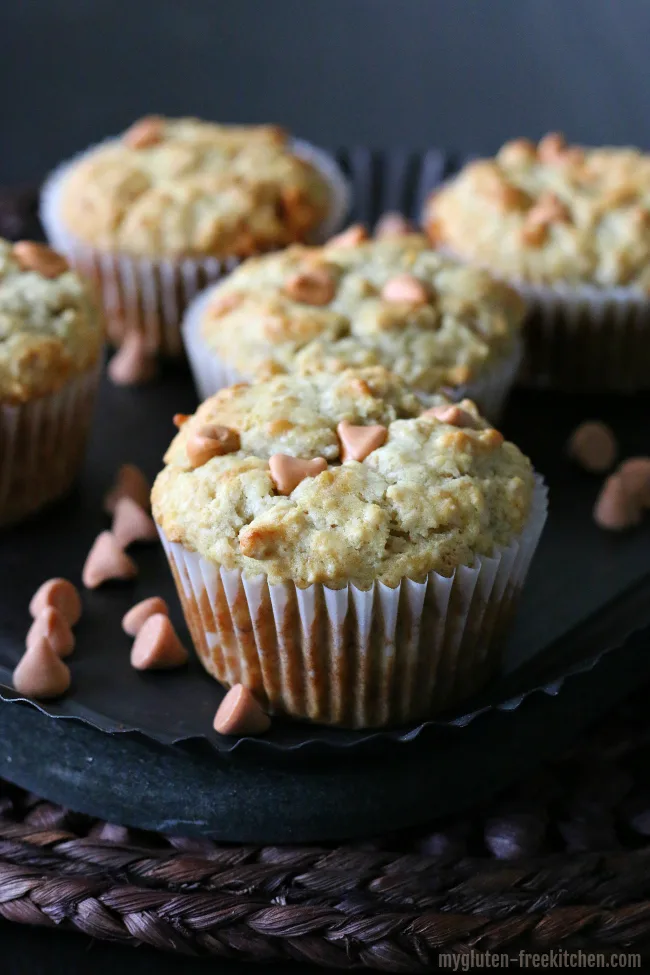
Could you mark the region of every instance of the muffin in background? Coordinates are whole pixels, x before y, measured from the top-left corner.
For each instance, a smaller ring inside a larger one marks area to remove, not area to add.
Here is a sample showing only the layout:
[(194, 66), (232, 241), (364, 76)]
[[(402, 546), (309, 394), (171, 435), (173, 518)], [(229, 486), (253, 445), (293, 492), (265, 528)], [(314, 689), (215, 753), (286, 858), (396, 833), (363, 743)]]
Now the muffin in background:
[(504, 635), (546, 517), (546, 491), (521, 452), (481, 418), (470, 400), (453, 405), (441, 395), (431, 398), (427, 411), (401, 380), (380, 367), (306, 376), (290, 375), (222, 389), (185, 421), (170, 447), (152, 493), (153, 510), (197, 653), (206, 670), (224, 685), (245, 684), (267, 710), (317, 722), (350, 727), (378, 727), (419, 720), (465, 699), (500, 670)]
[(347, 210), (347, 184), (332, 159), (320, 150), (291, 138), (277, 126), (223, 126), (191, 118), (174, 120), (152, 115), (135, 123), (121, 137), (107, 140), (59, 167), (44, 185), (40, 212), (49, 240), (100, 287), (107, 316), (110, 339), (119, 345), (127, 330), (143, 331), (151, 349), (176, 357), (182, 350), (178, 327), (185, 305), (206, 285), (222, 276), (244, 257), (299, 241), (325, 238), (337, 228)]
[(422, 221), (433, 243), (459, 258), (483, 266), (519, 289), (530, 311), (524, 331), (526, 350), (523, 377), (536, 384), (567, 389), (610, 389), (628, 391), (650, 387), (650, 156), (632, 148), (590, 148), (568, 145), (561, 135), (553, 132), (536, 143), (521, 138), (505, 144), (494, 158), (474, 161), (430, 196)]
[(432, 248), (424, 235), (412, 234), (372, 240), (347, 232), (319, 249), (300, 246), (245, 262), (228, 279), (201, 295), (189, 310), (184, 325), (184, 340), (199, 392), (203, 397), (236, 380), (292, 372), (305, 374), (379, 365), (392, 370), (415, 391), (429, 395), (442, 387), (450, 388), (456, 397), (472, 397), (488, 417), (497, 420), (514, 378), (520, 359), (519, 333), (525, 305), (514, 291), (487, 273), (442, 256)]
[(66, 259), (45, 245), (29, 241), (9, 242), (0, 238), (0, 525), (15, 523), (65, 494), (77, 475), (83, 457), (99, 375), (103, 333), (102, 320), (88, 285), (69, 269)]

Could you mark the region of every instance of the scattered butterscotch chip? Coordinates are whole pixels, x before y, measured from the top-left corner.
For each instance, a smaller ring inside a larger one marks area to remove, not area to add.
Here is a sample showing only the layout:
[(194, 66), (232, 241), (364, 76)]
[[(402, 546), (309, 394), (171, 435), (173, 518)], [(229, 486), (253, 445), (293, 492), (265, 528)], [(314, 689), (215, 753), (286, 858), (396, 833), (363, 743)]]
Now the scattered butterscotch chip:
[(63, 578), (52, 578), (43, 583), (38, 589), (32, 598), (29, 608), (32, 617), (37, 618), (47, 607), (53, 607), (58, 610), (71, 627), (79, 621), (82, 611), (81, 599), (77, 588), (70, 582)]
[(586, 470), (595, 473), (601, 473), (611, 468), (615, 462), (618, 451), (618, 447), (615, 435), (609, 426), (599, 421), (589, 421), (581, 424), (573, 431), (567, 443), (567, 453), (573, 460)]
[(381, 296), (384, 301), (406, 303), (416, 305), (426, 304), (429, 300), (429, 295), (427, 289), (421, 281), (412, 275), (405, 273), (390, 278), (382, 287)]
[(270, 727), (271, 721), (269, 717), (262, 709), (248, 688), (240, 684), (236, 684), (227, 692), (216, 713), (213, 723), (213, 727), (219, 734), (228, 735), (257, 735), (265, 733)]
[(240, 449), (240, 437), (237, 431), (227, 427), (218, 425), (208, 425), (200, 428), (189, 437), (186, 446), (187, 455), (191, 465), (195, 468), (202, 466), (214, 457), (235, 452)]
[(129, 331), (125, 337), (120, 347), (110, 360), (107, 371), (110, 378), (114, 384), (122, 386), (142, 385), (149, 382), (155, 378), (157, 371), (156, 357), (147, 349), (145, 337), (141, 333), (134, 331)]
[(374, 235), (376, 239), (385, 239), (406, 236), (414, 232), (412, 225), (408, 219), (399, 212), (386, 212), (377, 222)]
[(476, 428), (476, 419), (468, 412), (456, 405), (441, 405), (431, 408), (420, 415), (423, 417), (433, 417), (445, 423), (462, 428)]
[(25, 652), (13, 673), (13, 685), (18, 692), (26, 697), (41, 699), (49, 699), (61, 696), (69, 689), (71, 681), (70, 670), (55, 651), (47, 638), (42, 637), (33, 642)]
[(87, 588), (97, 588), (105, 582), (113, 580), (128, 580), (134, 578), (137, 574), (137, 567), (135, 563), (123, 550), (112, 532), (104, 531), (98, 535), (87, 557), (82, 573), (82, 581)]
[(537, 153), (540, 160), (545, 163), (556, 161), (567, 149), (567, 145), (566, 140), (563, 134), (558, 132), (551, 132), (544, 136), (539, 142), (537, 148)]
[(354, 247), (368, 240), (369, 236), (365, 227), (361, 224), (355, 224), (338, 234), (328, 240), (325, 245), (326, 248), (333, 247), (339, 248)]
[(43, 638), (47, 639), (57, 654), (61, 657), (67, 657), (73, 652), (75, 641), (70, 625), (62, 614), (54, 606), (46, 606), (34, 620), (27, 634), (26, 645), (28, 649), (33, 644)]
[(614, 531), (621, 531), (634, 526), (641, 520), (641, 510), (638, 501), (628, 492), (622, 478), (618, 475), (611, 475), (605, 482), (600, 492), (594, 507), (593, 515), (597, 525), (604, 529)]
[(388, 429), (382, 425), (370, 425), (366, 426), (354, 425), (346, 421), (341, 421), (337, 427), (337, 431), (341, 447), (341, 460), (344, 462), (349, 460), (362, 461), (387, 441)]
[(23, 240), (16, 242), (13, 246), (13, 256), (23, 270), (36, 272), (49, 279), (54, 279), (69, 270), (69, 264), (63, 256), (46, 245), (36, 242)]
[(119, 500), (116, 506), (111, 530), (121, 548), (126, 548), (134, 542), (146, 543), (156, 541), (158, 536), (155, 524), (150, 516), (132, 498), (124, 497)]
[(230, 291), (230, 292), (221, 293), (217, 292), (209, 304), (209, 312), (216, 317), (226, 314), (231, 311), (243, 302), (245, 296), (239, 292)]
[(150, 509), (150, 485), (142, 471), (137, 466), (130, 464), (124, 464), (119, 469), (115, 484), (107, 494), (104, 500), (104, 508), (108, 514), (114, 514), (118, 500), (123, 497), (130, 497), (146, 511)]
[(297, 272), (288, 279), (284, 286), (284, 291), (289, 297), (298, 302), (318, 306), (326, 305), (333, 299), (336, 289), (336, 283), (330, 271), (324, 266), (315, 266)]
[(155, 145), (161, 141), (164, 133), (164, 121), (160, 116), (150, 115), (142, 118), (129, 127), (122, 136), (122, 141), (131, 148), (136, 149), (146, 148)]
[(152, 615), (169, 615), (168, 607), (165, 601), (159, 597), (151, 597), (134, 605), (124, 616), (122, 622), (122, 628), (129, 635), (135, 637), (142, 627), (142, 626)]
[(137, 670), (162, 669), (171, 669), (184, 665), (188, 659), (188, 652), (181, 642), (168, 616), (163, 613), (156, 613), (143, 622), (137, 634), (131, 650), (131, 665)]
[(179, 429), (190, 419), (191, 415), (189, 414), (176, 413), (173, 417), (173, 424)]
[(622, 480), (628, 493), (644, 508), (650, 508), (650, 457), (635, 457), (627, 460), (620, 465), (616, 473)]
[(314, 477), (326, 470), (328, 466), (327, 461), (322, 457), (306, 460), (279, 453), (272, 455), (269, 459), (269, 467), (272, 479), (278, 492), (283, 495), (290, 495), (295, 488), (307, 477)]

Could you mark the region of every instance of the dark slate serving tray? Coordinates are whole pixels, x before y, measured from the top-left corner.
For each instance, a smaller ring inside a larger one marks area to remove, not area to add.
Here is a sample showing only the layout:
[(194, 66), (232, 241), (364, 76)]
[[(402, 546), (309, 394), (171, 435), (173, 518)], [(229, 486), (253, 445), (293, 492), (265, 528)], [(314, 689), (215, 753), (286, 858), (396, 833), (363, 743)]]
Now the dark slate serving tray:
[[(598, 530), (590, 518), (600, 481), (573, 468), (562, 452), (565, 439), (577, 422), (593, 416), (609, 421), (621, 438), (622, 456), (647, 452), (650, 445), (646, 426), (650, 397), (571, 397), (539, 392), (516, 392), (509, 406), (503, 430), (527, 452), (550, 486), (551, 512), (510, 643), (509, 658), (513, 670), (460, 712), (422, 726), (379, 733), (337, 731), (278, 721), (265, 739), (239, 741), (217, 737), (210, 724), (222, 692), (194, 660), (185, 672), (139, 675), (128, 665), (129, 641), (119, 628), (122, 613), (137, 600), (156, 593), (168, 598), (178, 629), (184, 629), (162, 552), (157, 548), (135, 552), (142, 573), (136, 583), (87, 594), (72, 664), (74, 684), (69, 696), (40, 708), (14, 699), (9, 683), (29, 621), (27, 606), (31, 593), (44, 578), (61, 574), (78, 581), (85, 554), (97, 532), (108, 526), (100, 501), (119, 463), (133, 461), (154, 477), (173, 432), (171, 414), (193, 410), (196, 400), (187, 372), (178, 366), (147, 389), (119, 389), (104, 383), (97, 413), (92, 444), (81, 484), (70, 498), (27, 524), (0, 535), (0, 727), (3, 743), (0, 774), (61, 803), (142, 828), (207, 833), (232, 841), (303, 841), (363, 834), (371, 820), (382, 831), (452, 810), (496, 789), (548, 751), (560, 747), (585, 724), (650, 673), (647, 641), (650, 631), (650, 522), (629, 534), (613, 536)], [(373, 220), (386, 208), (418, 213), (426, 193), (451, 167), (441, 153), (379, 155), (356, 149), (341, 155), (357, 196), (353, 219)]]

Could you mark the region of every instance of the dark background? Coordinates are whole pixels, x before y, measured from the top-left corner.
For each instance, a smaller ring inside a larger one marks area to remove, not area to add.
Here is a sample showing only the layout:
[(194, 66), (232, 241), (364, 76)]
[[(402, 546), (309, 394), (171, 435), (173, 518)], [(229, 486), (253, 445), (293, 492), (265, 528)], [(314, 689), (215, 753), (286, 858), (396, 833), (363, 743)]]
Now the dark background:
[(230, 122), (278, 121), (312, 140), (330, 146), (358, 143), (415, 148), (437, 145), (464, 151), (492, 151), (510, 135), (537, 135), (559, 127), (574, 141), (650, 144), (648, 96), (650, 92), (650, 4), (645, 0), (19, 0), (2, 0), (0, 7), (0, 183), (37, 179), (58, 161), (104, 135), (115, 133), (143, 113), (193, 114)]
[[(645, 0), (17, 0), (0, 0), (0, 184), (38, 180), (58, 161), (146, 113), (193, 114), (226, 122), (279, 122), (307, 138), (327, 146), (369, 144), (377, 148), (399, 146), (416, 149), (436, 145), (464, 152), (490, 152), (511, 135), (538, 136), (551, 129), (562, 129), (574, 142), (650, 144), (650, 55), (650, 4)], [(194, 972), (214, 970), (215, 963), (189, 962), (144, 949), (137, 951), (97, 944), (78, 936), (0, 924), (2, 974), (137, 972)], [(249, 966), (229, 965), (220, 971), (253, 973)], [(298, 966), (295, 975), (314, 969)]]

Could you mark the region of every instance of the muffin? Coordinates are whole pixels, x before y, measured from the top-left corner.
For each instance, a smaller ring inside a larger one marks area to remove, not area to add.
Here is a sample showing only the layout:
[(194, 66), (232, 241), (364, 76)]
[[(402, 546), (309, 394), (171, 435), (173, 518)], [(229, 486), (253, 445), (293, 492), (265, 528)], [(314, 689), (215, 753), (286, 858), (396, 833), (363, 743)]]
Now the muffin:
[(63, 495), (72, 485), (83, 456), (98, 381), (103, 332), (100, 316), (88, 287), (68, 266), (65, 258), (44, 245), (27, 241), (12, 244), (0, 238), (0, 526), (14, 523)]
[(414, 234), (368, 241), (360, 232), (353, 238), (347, 233), (317, 249), (297, 245), (280, 253), (249, 260), (224, 281), (201, 296), (188, 313), (183, 335), (199, 391), (204, 397), (238, 379), (292, 372), (307, 374), (381, 365), (392, 370), (414, 390), (428, 395), (446, 386), (458, 397), (471, 396), (490, 419), (497, 419), (519, 363), (519, 331), (525, 306), (515, 292), (486, 273), (440, 255), (431, 248), (425, 236)]
[(537, 145), (523, 138), (504, 145), (494, 159), (475, 160), (429, 198), (423, 221), (432, 241), (460, 258), (480, 264), (517, 287), (527, 302), (529, 315), (525, 330), (526, 350), (524, 374), (530, 382), (568, 389), (637, 389), (650, 387), (650, 156), (632, 148), (585, 148), (568, 145), (558, 133), (545, 136)]
[(119, 344), (127, 330), (143, 331), (151, 348), (173, 356), (182, 351), (178, 327), (184, 307), (207, 283), (217, 279), (244, 257), (300, 241), (326, 238), (343, 218), (347, 203), (347, 185), (332, 159), (315, 148), (292, 139), (277, 126), (223, 126), (190, 118), (173, 120), (152, 115), (137, 122), (119, 138), (109, 139), (59, 168), (46, 183), (42, 198), (42, 219), (49, 238), (78, 268), (97, 282), (103, 296), (111, 339)]
[(243, 682), (267, 710), (322, 723), (352, 727), (379, 727), (416, 720), (446, 708), (472, 693), (500, 669), (504, 634), (546, 517), (546, 493), (526, 457), (486, 422), (469, 399), (457, 404), (437, 395), (426, 409), (401, 380), (379, 366), (329, 374), (279, 376), (251, 385), (241, 383), (221, 390), (186, 419), (170, 446), (152, 492), (152, 506), (197, 653), (207, 671), (225, 686)]

